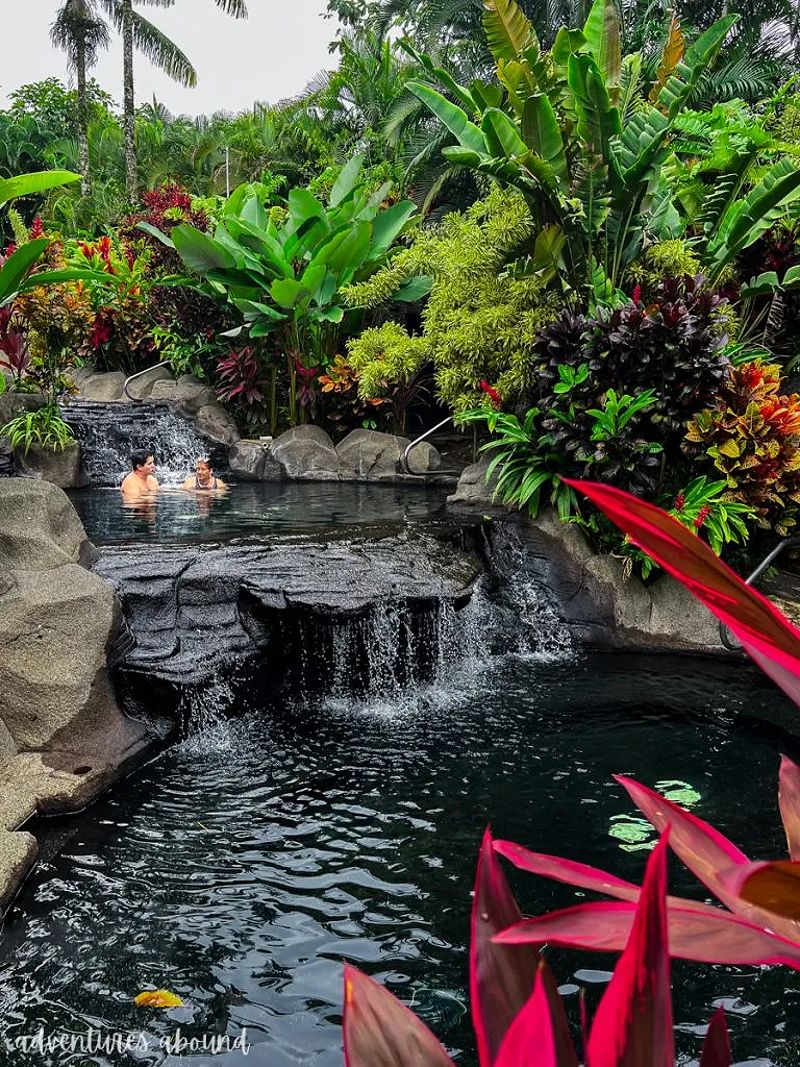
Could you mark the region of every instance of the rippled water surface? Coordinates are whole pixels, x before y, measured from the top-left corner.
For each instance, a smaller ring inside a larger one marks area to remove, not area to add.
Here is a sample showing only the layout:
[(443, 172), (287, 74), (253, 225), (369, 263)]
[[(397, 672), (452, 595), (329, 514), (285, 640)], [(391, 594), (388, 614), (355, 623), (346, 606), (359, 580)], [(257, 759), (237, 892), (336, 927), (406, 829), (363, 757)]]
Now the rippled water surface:
[(432, 487), (385, 486), (335, 482), (331, 483), (243, 483), (232, 486), (227, 493), (205, 494), (166, 489), (151, 499), (126, 504), (117, 489), (89, 489), (72, 492), (70, 496), (91, 540), (98, 544), (138, 541), (208, 541), (246, 535), (266, 536), (298, 532), (312, 532), (370, 525), (396, 525), (438, 517), (442, 513), (448, 489)]
[[(0, 997), (5, 1035), (97, 1028), (146, 1032), (152, 1050), (129, 1056), (0, 1056), (1, 1064), (192, 1064), (339, 1067), (342, 958), (353, 961), (412, 1003), (464, 1066), (476, 1063), (468, 1022), (466, 942), (474, 861), (482, 830), (490, 819), (497, 835), (612, 869), (638, 880), (646, 858), (631, 804), (610, 776), (617, 771), (700, 794), (694, 810), (757, 856), (780, 855), (786, 850), (775, 806), (779, 740), (741, 715), (782, 699), (753, 673), (693, 660), (590, 655), (567, 665), (508, 659), (445, 693), (432, 690), (395, 707), (332, 701), (239, 717), (167, 751), (88, 812), (54, 826), (44, 840), (45, 857), (9, 918), (0, 947)], [(679, 964), (675, 970), (676, 1023), (682, 1064), (696, 1059), (702, 1030), (716, 1004), (728, 1006), (736, 1060), (792, 1066), (800, 1062), (800, 974), (777, 969)], [(592, 1007), (612, 965), (612, 957), (558, 952), (551, 957), (575, 1019), (579, 988), (587, 988)], [(180, 1025), (186, 1034), (247, 1034), (253, 1050), (181, 1060), (158, 1051), (158, 1040)], [(579, 899), (573, 890), (537, 879), (513, 877), (525, 911), (538, 912)], [(135, 1009), (131, 997), (152, 986), (174, 989), (187, 1006), (167, 1012)], [(698, 893), (696, 883), (673, 861), (670, 882), (676, 892)]]

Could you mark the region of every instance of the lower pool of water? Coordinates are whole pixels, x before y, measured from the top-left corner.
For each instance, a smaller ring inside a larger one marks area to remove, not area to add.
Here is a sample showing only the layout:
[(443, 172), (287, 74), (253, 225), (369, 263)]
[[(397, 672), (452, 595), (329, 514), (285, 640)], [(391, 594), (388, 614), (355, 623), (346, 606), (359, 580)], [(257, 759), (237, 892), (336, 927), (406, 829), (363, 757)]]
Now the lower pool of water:
[[(8, 918), (0, 948), (0, 1065), (57, 1065), (241, 1067), (339, 1067), (343, 958), (385, 983), (428, 1022), (462, 1066), (476, 1063), (466, 1008), (468, 925), (476, 851), (484, 828), (537, 849), (582, 860), (639, 881), (653, 838), (611, 776), (619, 772), (696, 797), (693, 809), (756, 857), (786, 854), (775, 801), (779, 751), (788, 744), (751, 718), (782, 697), (752, 670), (690, 659), (597, 654), (557, 664), (510, 657), (490, 665), (474, 664), (445, 692), (432, 688), (398, 704), (326, 699), (241, 715), (169, 749), (84, 814), (54, 823), (42, 835), (44, 857)], [(673, 971), (679, 1063), (695, 1064), (705, 1024), (719, 1003), (728, 1009), (735, 1061), (790, 1067), (800, 1063), (800, 973), (772, 967), (717, 967), (677, 962)], [(3, 1044), (42, 1028), (45, 1034), (134, 1033), (144, 1042), (135, 1053), (17, 1057)], [(556, 951), (549, 954), (576, 1023), (579, 990), (585, 989), (592, 1010), (614, 964), (611, 956)], [(534, 915), (584, 898), (568, 887), (511, 872), (524, 911)], [(246, 1035), (253, 1048), (178, 1059), (159, 1044), (179, 1027), (184, 1036)], [(176, 991), (186, 1006), (168, 1011), (135, 1008), (133, 995), (153, 986)], [(669, 867), (672, 892), (704, 897), (699, 884), (674, 859)]]
[(441, 487), (388, 486), (333, 482), (329, 483), (239, 483), (225, 493), (201, 493), (167, 489), (144, 501), (125, 502), (117, 489), (85, 489), (69, 494), (90, 539), (97, 545), (136, 541), (191, 542), (223, 540), (235, 537), (316, 532), (360, 526), (396, 526), (441, 517), (448, 489)]

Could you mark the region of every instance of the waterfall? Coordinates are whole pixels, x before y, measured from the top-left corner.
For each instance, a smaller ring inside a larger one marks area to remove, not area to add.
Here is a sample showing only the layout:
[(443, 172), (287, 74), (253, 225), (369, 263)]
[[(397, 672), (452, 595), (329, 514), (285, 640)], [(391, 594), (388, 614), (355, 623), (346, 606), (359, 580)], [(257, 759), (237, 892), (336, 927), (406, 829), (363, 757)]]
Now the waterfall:
[(81, 445), (83, 470), (89, 484), (93, 486), (117, 486), (130, 470), (129, 456), (132, 450), (147, 449), (154, 453), (157, 465), (157, 476), (163, 484), (178, 484), (192, 471), (198, 457), (210, 454), (216, 470), (224, 470), (226, 466), (226, 451), (199, 433), (190, 421), (175, 411), (170, 405), (153, 403), (129, 404), (117, 402), (96, 402), (76, 399), (64, 404), (63, 413)]

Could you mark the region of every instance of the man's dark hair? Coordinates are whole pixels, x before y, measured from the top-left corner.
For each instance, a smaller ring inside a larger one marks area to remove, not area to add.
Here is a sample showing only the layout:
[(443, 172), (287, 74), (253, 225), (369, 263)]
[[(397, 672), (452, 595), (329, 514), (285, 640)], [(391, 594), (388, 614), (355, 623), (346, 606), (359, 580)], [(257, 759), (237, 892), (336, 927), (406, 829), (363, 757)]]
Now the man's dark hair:
[(149, 456), (154, 456), (154, 454), (151, 450), (139, 449), (131, 452), (130, 457), (131, 466), (134, 471), (145, 465)]

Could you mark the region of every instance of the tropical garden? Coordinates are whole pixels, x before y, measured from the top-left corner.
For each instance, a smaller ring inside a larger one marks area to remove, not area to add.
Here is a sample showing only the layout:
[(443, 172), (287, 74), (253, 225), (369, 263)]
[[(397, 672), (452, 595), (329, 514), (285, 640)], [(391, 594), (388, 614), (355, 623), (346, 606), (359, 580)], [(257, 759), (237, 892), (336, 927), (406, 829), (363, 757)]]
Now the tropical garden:
[[(51, 28), (76, 87), (51, 79), (17, 88), (0, 121), (0, 392), (41, 394), (44, 402), (1, 428), (14, 447), (65, 447), (72, 433), (60, 410), (82, 366), (131, 374), (161, 361), (212, 386), (246, 435), (274, 435), (297, 424), (318, 423), (338, 438), (357, 426), (410, 435), (444, 418), (478, 441), (496, 498), (533, 516), (550, 507), (647, 581), (655, 564), (682, 574), (795, 701), (799, 698), (797, 635), (763, 599), (736, 584), (717, 556), (739, 565), (800, 523), (800, 8), (790, 0), (753, 0), (734, 13), (725, 2), (644, 3), (639, 0), (329, 0), (338, 24), (329, 66), (294, 100), (189, 120), (155, 104), (135, 107), (135, 58), (140, 52), (186, 86), (196, 77), (190, 60), (132, 0), (63, 0)], [(538, 958), (542, 943), (623, 952), (585, 1043), (589, 1066), (673, 1064), (668, 958), (800, 968), (796, 863), (800, 852), (800, 769), (787, 760), (781, 773), (781, 812), (794, 862), (755, 866), (716, 830), (627, 778), (620, 783), (662, 836), (641, 887), (586, 866), (486, 838), (480, 855), (472, 927), (472, 997), (480, 1064), (577, 1065), (553, 979)], [(346, 1054), (353, 1067), (407, 1065), (452, 1063), (434, 1037), (368, 979), (348, 970), (345, 989)], [(495, 855), (523, 870), (617, 898), (523, 923)], [(724, 907), (665, 897), (665, 853), (668, 842)], [(121, 94), (92, 80), (93, 67), (113, 33), (124, 40)], [(711, 1021), (702, 1064), (729, 1064), (724, 1018)], [(245, 0), (216, 0), (231, 17), (247, 17)]]

